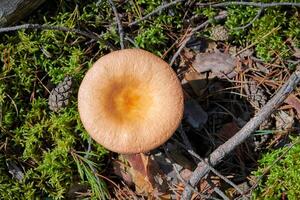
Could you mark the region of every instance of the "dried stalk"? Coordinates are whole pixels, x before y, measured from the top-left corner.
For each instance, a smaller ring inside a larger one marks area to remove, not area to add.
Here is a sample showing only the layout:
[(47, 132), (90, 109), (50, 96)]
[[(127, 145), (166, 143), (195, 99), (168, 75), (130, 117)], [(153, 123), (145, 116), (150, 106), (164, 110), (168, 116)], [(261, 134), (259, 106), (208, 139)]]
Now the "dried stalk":
[(159, 6), (159, 7), (150, 13), (139, 19), (129, 24), (128, 25), (128, 26), (132, 26), (135, 25), (144, 20), (147, 19), (155, 14), (160, 12), (165, 9), (178, 3), (183, 1), (185, 0), (175, 0), (167, 4)]
[(119, 15), (113, 1), (111, 0), (109, 0), (109, 2), (111, 6), (115, 16), (116, 21), (118, 26), (118, 30), (120, 38), (120, 43), (121, 49), (124, 49), (124, 33), (121, 21), (120, 20)]
[(7, 27), (0, 28), (0, 33), (9, 32), (15, 31), (23, 29), (34, 29), (51, 30), (56, 30), (66, 32), (73, 32), (84, 36), (88, 38), (90, 38), (94, 40), (99, 40), (100, 38), (100, 36), (93, 34), (77, 29), (70, 28), (58, 26), (54, 26), (43, 24), (45, 25), (35, 24), (22, 24), (24, 25), (19, 25), (15, 26)]

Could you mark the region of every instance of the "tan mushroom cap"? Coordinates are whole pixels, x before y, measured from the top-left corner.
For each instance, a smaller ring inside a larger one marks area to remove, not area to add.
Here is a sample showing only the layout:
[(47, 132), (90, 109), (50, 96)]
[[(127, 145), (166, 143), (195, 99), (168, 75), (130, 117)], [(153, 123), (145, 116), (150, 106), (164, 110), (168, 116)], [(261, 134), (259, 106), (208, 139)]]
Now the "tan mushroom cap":
[(169, 139), (175, 131), (181, 121), (183, 113), (183, 94), (181, 85), (175, 73), (167, 63), (155, 55), (144, 50), (136, 49), (126, 49), (110, 53), (100, 58), (86, 74), (80, 86), (78, 96), (78, 106), (81, 119), (85, 128), (94, 140), (102, 145), (109, 150), (120, 153), (133, 153), (146, 152), (159, 146)]

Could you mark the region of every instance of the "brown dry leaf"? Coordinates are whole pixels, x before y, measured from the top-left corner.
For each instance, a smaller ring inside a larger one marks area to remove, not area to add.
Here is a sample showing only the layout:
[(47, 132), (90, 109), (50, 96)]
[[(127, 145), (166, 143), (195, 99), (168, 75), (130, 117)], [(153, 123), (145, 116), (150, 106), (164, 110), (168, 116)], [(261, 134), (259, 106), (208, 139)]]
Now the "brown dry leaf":
[(285, 101), (285, 103), (286, 103), (292, 106), (297, 112), (298, 117), (300, 118), (300, 101), (298, 97), (296, 95), (292, 94), (290, 95), (289, 95)]
[(224, 75), (232, 77), (232, 72), (234, 72), (234, 70), (236, 63), (236, 59), (227, 54), (219, 52), (214, 52), (216, 53), (200, 53), (196, 55), (195, 59), (192, 63), (193, 68), (199, 73), (210, 72), (212, 73), (211, 78), (216, 77), (214, 76), (223, 77)]
[(205, 195), (209, 195), (208, 196), (213, 194), (214, 192), (214, 188), (216, 187), (220, 187), (221, 185), (220, 179), (218, 178), (216, 179), (210, 176), (206, 179), (202, 180), (199, 184), (199, 192), (201, 193), (205, 193)]
[(184, 107), (184, 117), (189, 124), (194, 128), (199, 128), (203, 126), (207, 121), (208, 119), (208, 115), (202, 108), (198, 103), (198, 102), (193, 99), (190, 99), (186, 101)]
[(113, 170), (114, 174), (115, 174), (123, 179), (127, 186), (133, 186), (133, 181), (128, 171), (129, 166), (125, 164), (124, 158), (121, 157), (123, 156), (119, 156), (119, 160), (113, 160), (112, 162), (113, 166)]
[(236, 123), (235, 122), (231, 122), (226, 124), (220, 129), (219, 133), (218, 131), (218, 136), (222, 139), (220, 140), (226, 141), (236, 134), (240, 129)]
[(167, 187), (164, 175), (160, 172), (157, 163), (148, 156), (141, 153), (139, 154), (125, 155), (125, 157), (128, 161), (131, 167), (130, 167), (129, 171), (131, 175), (134, 185), (135, 183), (136, 191), (137, 193), (143, 195), (151, 195), (156, 196), (161, 193), (166, 192), (167, 188)]
[(197, 96), (202, 96), (206, 89), (207, 89), (208, 81), (205, 76), (205, 75), (197, 73), (199, 72), (190, 71), (186, 73), (185, 72), (185, 77), (184, 77), (187, 82), (188, 80), (188, 83), (191, 87)]

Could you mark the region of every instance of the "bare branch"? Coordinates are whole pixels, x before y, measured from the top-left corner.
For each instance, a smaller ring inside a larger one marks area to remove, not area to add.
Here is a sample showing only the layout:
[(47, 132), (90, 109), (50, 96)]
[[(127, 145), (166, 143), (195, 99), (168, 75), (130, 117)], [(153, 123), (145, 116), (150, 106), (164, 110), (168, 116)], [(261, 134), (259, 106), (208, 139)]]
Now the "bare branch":
[(197, 3), (197, 6), (201, 6), (203, 7), (207, 6), (216, 7), (224, 7), (233, 5), (237, 5), (252, 6), (264, 8), (278, 6), (293, 6), (300, 7), (300, 3), (286, 2), (274, 2), (270, 3), (248, 2), (242, 2), (235, 1), (237, 2), (232, 2), (214, 3)]
[[(265, 121), (275, 110), (287, 97), (294, 89), (300, 81), (300, 69), (297, 69), (290, 77), (286, 82), (271, 100), (259, 111), (255, 117), (254, 117), (238, 132), (226, 142), (218, 147), (215, 151), (212, 152), (208, 158), (208, 161), (211, 166), (214, 166), (221, 162), (221, 160), (239, 145), (245, 141), (251, 134), (254, 131), (259, 127), (261, 123)], [(189, 184), (194, 187), (206, 173), (210, 170), (206, 163), (202, 162), (198, 164), (198, 165), (190, 179)], [(191, 192), (190, 188), (186, 187), (182, 195), (181, 199), (191, 199)]]
[(113, 1), (112, 0), (108, 0), (111, 6), (115, 16), (116, 21), (118, 26), (118, 30), (120, 38), (120, 41), (121, 49), (124, 49), (124, 33), (121, 21), (120, 20), (119, 15)]
[(159, 6), (159, 7), (150, 13), (139, 19), (129, 24), (128, 25), (128, 26), (132, 26), (137, 24), (143, 20), (147, 19), (153, 15), (160, 12), (161, 11), (180, 2), (185, 1), (183, 0), (175, 0), (167, 4)]
[(24, 25), (19, 25), (15, 26), (7, 27), (0, 28), (0, 33), (9, 32), (15, 31), (23, 29), (34, 29), (51, 30), (56, 30), (66, 32), (73, 32), (84, 36), (88, 38), (90, 38), (94, 40), (98, 40), (101, 38), (98, 35), (89, 33), (88, 32), (77, 29), (74, 29), (65, 27), (57, 26), (53, 26), (45, 24), (44, 25), (36, 24), (22, 24)]

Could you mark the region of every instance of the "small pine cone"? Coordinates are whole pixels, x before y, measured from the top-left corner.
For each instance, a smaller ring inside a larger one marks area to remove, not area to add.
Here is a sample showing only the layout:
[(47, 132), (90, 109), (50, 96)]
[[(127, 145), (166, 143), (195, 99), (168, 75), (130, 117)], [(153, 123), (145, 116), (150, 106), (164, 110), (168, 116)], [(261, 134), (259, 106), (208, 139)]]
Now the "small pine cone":
[(228, 32), (225, 28), (224, 26), (218, 25), (214, 27), (212, 27), (211, 32), (211, 38), (215, 41), (227, 41), (229, 38)]
[(246, 85), (245, 86), (245, 91), (248, 97), (249, 101), (255, 105), (255, 107), (260, 108), (265, 105), (267, 101), (267, 97), (264, 92), (264, 90), (260, 87), (256, 85), (258, 84), (254, 81), (248, 81), (250, 82)]
[(72, 77), (68, 76), (66, 77), (65, 77), (64, 81), (58, 84), (51, 92), (48, 99), (48, 102), (50, 110), (57, 112), (62, 108), (66, 107), (68, 105), (70, 96), (71, 96), (72, 92)]

